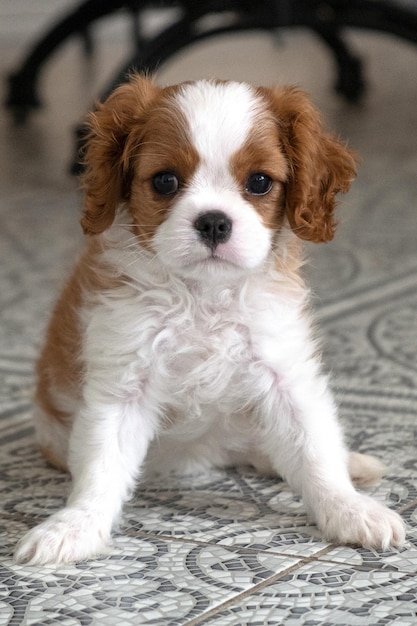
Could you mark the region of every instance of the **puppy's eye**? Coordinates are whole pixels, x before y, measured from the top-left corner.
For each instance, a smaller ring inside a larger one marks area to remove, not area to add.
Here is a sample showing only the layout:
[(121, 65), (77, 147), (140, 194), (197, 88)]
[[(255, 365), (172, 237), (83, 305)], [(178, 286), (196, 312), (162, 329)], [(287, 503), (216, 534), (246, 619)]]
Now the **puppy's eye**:
[(152, 179), (153, 188), (158, 194), (163, 195), (169, 195), (173, 194), (177, 192), (179, 187), (179, 181), (177, 177), (174, 173), (170, 172), (160, 172), (155, 175)]
[(267, 194), (271, 190), (272, 186), (272, 179), (267, 175), (259, 172), (250, 175), (246, 183), (246, 191), (253, 195), (259, 196)]

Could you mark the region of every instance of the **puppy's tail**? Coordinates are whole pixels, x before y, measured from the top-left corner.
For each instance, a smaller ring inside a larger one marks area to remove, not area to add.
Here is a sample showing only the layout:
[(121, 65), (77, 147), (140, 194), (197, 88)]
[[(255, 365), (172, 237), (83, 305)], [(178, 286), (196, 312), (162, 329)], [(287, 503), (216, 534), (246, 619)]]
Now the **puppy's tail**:
[(358, 487), (367, 487), (380, 481), (386, 470), (385, 466), (377, 459), (373, 456), (362, 454), (355, 452), (349, 452), (348, 466), (351, 479), (354, 484)]

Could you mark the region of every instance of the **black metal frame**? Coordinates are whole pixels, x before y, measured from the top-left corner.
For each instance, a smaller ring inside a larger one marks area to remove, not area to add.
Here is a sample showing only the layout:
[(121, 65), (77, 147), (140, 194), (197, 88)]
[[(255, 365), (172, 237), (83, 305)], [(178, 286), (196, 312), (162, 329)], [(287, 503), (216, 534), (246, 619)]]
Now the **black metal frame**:
[[(269, 31), (280, 27), (301, 26), (307, 27), (316, 32), (332, 51), (338, 68), (337, 88), (348, 100), (355, 101), (359, 99), (364, 89), (360, 61), (350, 52), (341, 35), (346, 26), (387, 32), (417, 44), (417, 13), (404, 5), (387, 0), (178, 0), (164, 2), (153, 0), (85, 0), (57, 24), (33, 46), (18, 70), (9, 77), (9, 90), (6, 105), (14, 114), (16, 121), (24, 121), (32, 108), (40, 107), (41, 101), (38, 91), (38, 78), (44, 63), (65, 40), (74, 35), (84, 36), (88, 50), (92, 46), (88, 35), (90, 25), (95, 21), (115, 11), (126, 10), (140, 18), (142, 11), (150, 7), (176, 7), (180, 10), (178, 19), (151, 40), (138, 33), (136, 40), (136, 53), (121, 69), (113, 81), (103, 92), (102, 97), (108, 94), (115, 84), (122, 82), (128, 70), (132, 68), (151, 71), (181, 49), (202, 39), (229, 32), (260, 29)], [(201, 25), (202, 20), (207, 14), (233, 12), (234, 19), (223, 26), (204, 29)]]

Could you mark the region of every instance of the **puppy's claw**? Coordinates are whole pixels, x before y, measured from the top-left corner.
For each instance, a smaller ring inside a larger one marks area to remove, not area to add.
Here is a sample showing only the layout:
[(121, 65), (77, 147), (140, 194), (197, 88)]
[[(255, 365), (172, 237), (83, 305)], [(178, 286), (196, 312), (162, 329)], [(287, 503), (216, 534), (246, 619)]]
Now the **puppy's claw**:
[(325, 538), (338, 544), (362, 546), (369, 549), (386, 550), (399, 547), (405, 542), (405, 529), (404, 522), (398, 514), (364, 494), (357, 494), (341, 500), (329, 502), (317, 516), (317, 523)]

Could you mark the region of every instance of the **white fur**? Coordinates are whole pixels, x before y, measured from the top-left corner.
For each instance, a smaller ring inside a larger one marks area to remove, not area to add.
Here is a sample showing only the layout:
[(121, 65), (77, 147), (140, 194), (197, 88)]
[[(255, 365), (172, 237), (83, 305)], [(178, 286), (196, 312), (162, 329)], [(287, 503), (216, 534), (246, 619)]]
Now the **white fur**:
[[(66, 507), (28, 533), (19, 546), (15, 557), (21, 562), (42, 563), (87, 559), (108, 549), (112, 529), (141, 472), (177, 469), (187, 472), (245, 462), (267, 472), (282, 475), (296, 492), (301, 493), (307, 510), (328, 540), (380, 548), (401, 544), (405, 536), (402, 521), (396, 514), (355, 490), (348, 473), (348, 457), (327, 382), (321, 373), (306, 307), (307, 292), (274, 269), (272, 249), (273, 236), (249, 202), (243, 200), (226, 166), (231, 154), (243, 145), (256, 117), (256, 100), (247, 89), (234, 86), (200, 90), (186, 86), (178, 101), (190, 123), (193, 140), (203, 158), (191, 184), (152, 238), (156, 254), (135, 244), (132, 249), (128, 217), (121, 212), (117, 223), (103, 235), (102, 265), (126, 277), (125, 283), (92, 300), (87, 293), (81, 313), (84, 327), (83, 355), (86, 369), (82, 400), (77, 408), (69, 445), (69, 466), (75, 483)], [(210, 209), (224, 210), (234, 223), (232, 238), (216, 250), (216, 257), (199, 241), (192, 224), (199, 212)], [(285, 227), (275, 242), (277, 252), (284, 255), (292, 235)], [(50, 429), (44, 419), (38, 422), (39, 439), (51, 443)], [(207, 114), (204, 102), (214, 111), (209, 126), (204, 124)], [(60, 434), (58, 455), (64, 445)], [(360, 461), (356, 457), (355, 466), (359, 473)]]
[(175, 98), (177, 104), (185, 116), (189, 125), (190, 138), (198, 152), (210, 178), (215, 177), (217, 172), (221, 178), (227, 169), (226, 165), (233, 154), (243, 146), (256, 121), (256, 117), (262, 110), (262, 103), (254, 94), (252, 89), (246, 84), (234, 82), (221, 83), (216, 85), (209, 81), (199, 81), (195, 83), (184, 84)]

